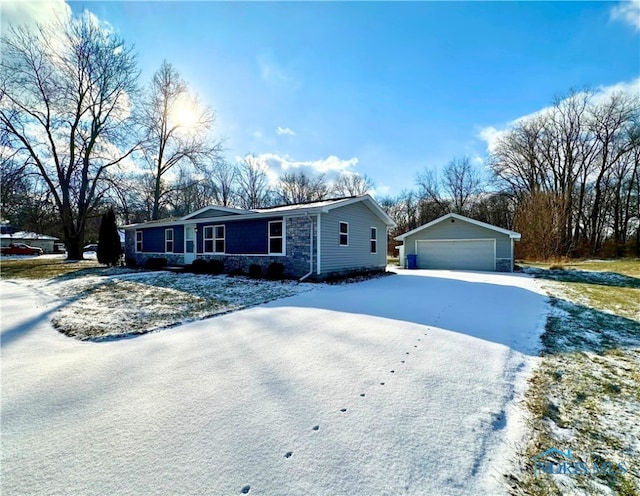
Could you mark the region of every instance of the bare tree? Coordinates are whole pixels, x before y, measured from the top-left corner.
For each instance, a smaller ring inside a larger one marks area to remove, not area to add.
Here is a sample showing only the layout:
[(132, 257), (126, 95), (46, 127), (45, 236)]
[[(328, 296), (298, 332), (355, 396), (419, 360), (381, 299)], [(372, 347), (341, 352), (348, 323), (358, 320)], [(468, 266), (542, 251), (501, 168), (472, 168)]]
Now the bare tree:
[(432, 203), (438, 206), (440, 211), (447, 214), (450, 210), (450, 204), (447, 198), (443, 197), (442, 190), (442, 186), (436, 173), (433, 170), (425, 169), (417, 175), (416, 180), (418, 187), (418, 195), (420, 203)]
[(284, 204), (293, 204), (323, 200), (329, 195), (329, 188), (323, 173), (312, 177), (303, 171), (296, 172), (286, 172), (280, 178), (278, 185), (278, 201)]
[[(588, 91), (570, 92), (566, 97), (556, 99), (552, 106), (534, 117), (522, 120), (501, 138), (490, 160), (493, 171), (510, 195), (519, 203), (523, 201), (552, 208), (558, 208), (559, 212), (548, 212), (547, 217), (554, 220), (554, 234), (558, 223), (563, 227), (559, 231), (559, 242), (549, 245), (558, 247), (556, 255), (592, 254), (599, 251), (605, 239), (612, 237), (614, 244), (621, 245), (625, 239), (632, 202), (629, 193), (633, 188), (633, 155), (640, 147), (640, 104), (636, 95), (618, 93), (605, 96)], [(519, 217), (523, 218), (523, 211), (518, 207)], [(550, 195), (535, 196), (540, 192)]]
[(173, 168), (180, 165), (197, 165), (218, 155), (221, 149), (221, 144), (211, 139), (209, 133), (215, 121), (214, 113), (210, 107), (201, 104), (196, 96), (191, 93), (186, 82), (175, 68), (165, 60), (154, 76), (141, 111), (140, 122), (144, 136), (143, 149), (143, 157), (154, 178), (152, 220), (158, 219), (161, 207), (170, 191), (163, 184), (163, 177)]
[(365, 174), (361, 175), (356, 173), (347, 172), (343, 172), (336, 180), (333, 187), (334, 192), (339, 196), (361, 196), (370, 193), (374, 187), (374, 182)]
[(87, 220), (91, 217), (106, 191), (109, 169), (118, 165), (132, 152), (133, 146), (127, 139), (132, 135), (129, 131), (131, 97), (137, 89), (138, 71), (132, 49), (111, 31), (103, 28), (93, 16), (86, 12), (78, 18), (61, 19), (49, 25), (37, 25), (33, 31), (25, 27), (11, 28), (1, 39), (0, 84), (0, 126), (1, 142), (15, 153), (15, 159), (24, 164), (43, 181), (60, 216), (69, 259), (81, 259)]
[(493, 171), (497, 180), (499, 188), (508, 190), (517, 195), (538, 191), (545, 188), (547, 174), (540, 151), (540, 144), (548, 122), (547, 116), (539, 115), (532, 118), (520, 121), (514, 127), (503, 134), (499, 139), (495, 150), (489, 158), (489, 164)]
[(197, 210), (209, 204), (209, 200), (206, 181), (197, 177), (189, 171), (179, 168), (177, 176), (172, 182), (169, 188), (165, 188), (167, 201), (168, 213), (173, 216), (180, 217)]
[(451, 199), (453, 212), (461, 214), (467, 213), (470, 205), (477, 195), (481, 192), (482, 186), (482, 178), (478, 170), (473, 167), (468, 157), (453, 159), (445, 168), (443, 174), (443, 186), (447, 197)]
[(115, 206), (119, 218), (126, 224), (141, 222), (149, 220), (152, 206), (152, 202), (145, 198), (145, 194), (150, 188), (144, 186), (144, 182), (149, 180), (150, 174), (121, 174), (112, 180), (112, 186), (110, 189), (110, 204)]
[(224, 206), (231, 206), (236, 192), (236, 183), (238, 176), (238, 168), (236, 164), (221, 159), (213, 162), (210, 168), (206, 170), (205, 176), (210, 182), (211, 193), (216, 204)]
[(638, 119), (640, 115), (639, 107), (640, 103), (637, 97), (628, 97), (619, 93), (610, 96), (606, 101), (592, 105), (588, 127), (592, 134), (597, 148), (596, 175), (593, 185), (594, 193), (589, 220), (589, 226), (592, 239), (592, 252), (596, 252), (600, 245), (604, 234), (601, 228), (602, 200), (609, 186), (606, 179), (613, 168), (622, 161), (629, 152), (640, 147), (640, 126), (638, 126)]
[(239, 163), (237, 178), (237, 196), (236, 201), (240, 207), (246, 209), (263, 208), (267, 206), (271, 203), (271, 191), (269, 187), (269, 180), (264, 166), (252, 155), (249, 155)]
[(20, 218), (22, 210), (29, 201), (29, 194), (33, 187), (32, 181), (27, 172), (27, 167), (25, 163), (15, 161), (15, 153), (10, 153), (5, 157), (0, 154), (0, 204), (2, 221), (7, 220), (14, 223)]

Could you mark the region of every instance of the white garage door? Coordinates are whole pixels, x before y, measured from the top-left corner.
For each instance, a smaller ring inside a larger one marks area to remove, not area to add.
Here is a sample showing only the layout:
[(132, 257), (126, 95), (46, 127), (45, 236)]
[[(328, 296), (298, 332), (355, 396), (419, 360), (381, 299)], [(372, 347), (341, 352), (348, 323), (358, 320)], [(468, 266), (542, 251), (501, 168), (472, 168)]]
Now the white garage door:
[(417, 264), (419, 268), (432, 269), (467, 270), (495, 271), (495, 240), (480, 239), (476, 240), (417, 241)]

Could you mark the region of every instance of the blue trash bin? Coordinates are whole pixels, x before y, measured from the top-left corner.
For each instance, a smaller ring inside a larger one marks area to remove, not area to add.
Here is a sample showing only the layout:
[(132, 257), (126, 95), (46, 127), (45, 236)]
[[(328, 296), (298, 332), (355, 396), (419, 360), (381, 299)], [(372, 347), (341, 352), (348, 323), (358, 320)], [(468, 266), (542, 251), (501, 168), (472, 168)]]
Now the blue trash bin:
[(415, 254), (409, 254), (406, 256), (407, 260), (407, 268), (410, 269), (417, 269), (417, 255)]

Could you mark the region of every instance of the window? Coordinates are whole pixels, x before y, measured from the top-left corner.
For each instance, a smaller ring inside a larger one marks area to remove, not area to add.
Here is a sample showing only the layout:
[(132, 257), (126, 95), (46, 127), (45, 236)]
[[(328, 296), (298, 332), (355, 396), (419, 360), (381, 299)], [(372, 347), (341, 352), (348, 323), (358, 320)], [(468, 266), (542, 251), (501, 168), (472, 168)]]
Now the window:
[(137, 229), (136, 234), (136, 252), (142, 252), (143, 250), (143, 231)]
[(204, 248), (203, 253), (225, 253), (225, 225), (219, 225), (217, 226), (208, 226), (204, 227)]
[(204, 231), (203, 240), (204, 246), (203, 253), (213, 253), (213, 226), (205, 226)]
[(270, 221), (269, 224), (268, 232), (269, 254), (284, 254), (284, 236), (283, 221)]
[(168, 228), (170, 229), (165, 229), (165, 253), (173, 253), (174, 251), (174, 232), (173, 228)]
[(224, 224), (219, 226), (214, 226), (214, 253), (225, 253), (225, 228)]
[(377, 228), (375, 227), (371, 227), (370, 242), (370, 252), (373, 254), (377, 253)]
[(339, 224), (339, 245), (342, 246), (348, 246), (348, 223), (346, 222), (342, 222), (342, 220)]

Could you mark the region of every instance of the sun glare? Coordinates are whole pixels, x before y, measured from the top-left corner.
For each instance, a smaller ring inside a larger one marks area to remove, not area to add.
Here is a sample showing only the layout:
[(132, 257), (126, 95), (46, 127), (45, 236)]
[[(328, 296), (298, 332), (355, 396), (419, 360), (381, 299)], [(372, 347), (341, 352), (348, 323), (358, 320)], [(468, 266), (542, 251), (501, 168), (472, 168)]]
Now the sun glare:
[(194, 128), (198, 121), (198, 115), (195, 103), (186, 98), (180, 98), (176, 103), (172, 111), (172, 116), (175, 125), (183, 128), (190, 129)]
[(197, 121), (197, 117), (195, 111), (191, 108), (187, 106), (180, 106), (174, 113), (174, 117), (177, 125), (181, 127), (190, 128), (194, 127)]

